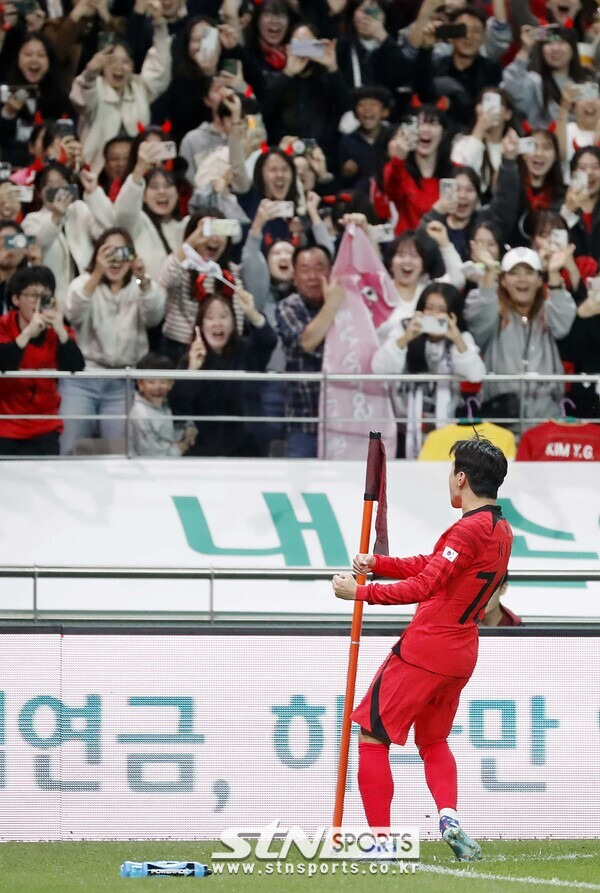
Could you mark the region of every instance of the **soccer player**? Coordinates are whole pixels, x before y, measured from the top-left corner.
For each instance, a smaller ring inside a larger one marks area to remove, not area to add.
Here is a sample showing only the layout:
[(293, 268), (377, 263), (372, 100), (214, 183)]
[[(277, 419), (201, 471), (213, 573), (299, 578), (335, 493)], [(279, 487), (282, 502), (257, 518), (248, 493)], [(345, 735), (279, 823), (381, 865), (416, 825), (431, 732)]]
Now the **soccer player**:
[(453, 507), (462, 509), (462, 517), (439, 538), (432, 554), (401, 559), (375, 555), (358, 554), (353, 561), (353, 572), (363, 574), (370, 572), (401, 581), (395, 583), (358, 585), (350, 573), (333, 576), (333, 588), (337, 598), (366, 601), (371, 604), (419, 604), (414, 617), (376, 675), (363, 701), (354, 711), (351, 718), (360, 725), (358, 784), (369, 826), (389, 829), (391, 804), (394, 790), (389, 758), (390, 742), (404, 746), (411, 725), (424, 766), (426, 780), (439, 811), (441, 835), (461, 862), (481, 859), (481, 847), (461, 829), (457, 813), (457, 767), (447, 742), (462, 691), (473, 673), (478, 653), (478, 625), (488, 601), (505, 576), (513, 542), (512, 531), (496, 502), (497, 492), (507, 473), (507, 460), (500, 449), (484, 438), (457, 441), (450, 450), (453, 461), (449, 477), (450, 500)]

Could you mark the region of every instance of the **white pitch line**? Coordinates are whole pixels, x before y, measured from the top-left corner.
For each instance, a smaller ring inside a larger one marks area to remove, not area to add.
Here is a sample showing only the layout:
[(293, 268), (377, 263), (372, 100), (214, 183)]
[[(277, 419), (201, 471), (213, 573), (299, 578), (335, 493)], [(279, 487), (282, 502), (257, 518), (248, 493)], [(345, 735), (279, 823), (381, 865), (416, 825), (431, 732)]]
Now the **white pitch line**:
[(490, 873), (471, 871), (464, 869), (452, 869), (439, 866), (427, 865), (420, 863), (417, 871), (465, 878), (491, 880), (502, 882), (528, 884), (540, 886), (544, 885), (576, 889), (600, 891), (600, 884), (595, 884), (584, 882), (579, 882), (562, 880), (555, 878), (544, 879), (533, 877), (519, 877), (495, 875)]
[(512, 863), (524, 861), (568, 861), (589, 858), (600, 858), (599, 854), (591, 853), (585, 854), (569, 854), (543, 855), (527, 854), (512, 856), (502, 855), (490, 857), (485, 855), (484, 860), (486, 865), (492, 863)]

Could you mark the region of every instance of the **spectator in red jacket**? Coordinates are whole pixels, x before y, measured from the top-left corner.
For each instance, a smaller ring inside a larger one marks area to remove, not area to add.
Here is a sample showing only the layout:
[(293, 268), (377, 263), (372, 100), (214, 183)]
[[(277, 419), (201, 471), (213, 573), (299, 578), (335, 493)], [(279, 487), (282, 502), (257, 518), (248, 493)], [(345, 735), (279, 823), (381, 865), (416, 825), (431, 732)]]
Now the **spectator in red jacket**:
[(428, 212), (439, 198), (439, 179), (453, 175), (449, 155), (449, 144), (445, 129), (445, 115), (437, 107), (429, 105), (421, 108), (418, 115), (418, 129), (414, 149), (403, 127), (399, 128), (388, 146), (390, 161), (385, 165), (383, 174), (384, 190), (388, 197), (396, 206), (398, 213), (398, 220), (395, 231), (397, 236), (408, 229), (417, 229), (423, 215)]
[[(15, 309), (0, 317), (0, 370), (37, 369), (56, 369), (74, 372), (84, 369), (84, 359), (54, 300), (55, 278), (47, 267), (35, 266), (21, 269), (14, 273), (7, 287), (7, 295)], [(55, 379), (21, 379), (0, 380), (0, 415), (46, 415), (52, 417), (47, 419), (0, 418), (0, 455), (26, 456), (59, 455), (59, 436), (64, 426), (58, 414), (61, 403)]]

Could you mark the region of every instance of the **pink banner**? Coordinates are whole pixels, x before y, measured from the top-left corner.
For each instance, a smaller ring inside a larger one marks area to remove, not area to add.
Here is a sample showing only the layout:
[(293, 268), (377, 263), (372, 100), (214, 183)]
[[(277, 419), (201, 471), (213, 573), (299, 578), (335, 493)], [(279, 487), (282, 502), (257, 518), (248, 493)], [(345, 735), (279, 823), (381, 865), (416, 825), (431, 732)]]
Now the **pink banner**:
[[(327, 373), (370, 374), (372, 357), (379, 345), (377, 330), (387, 319), (398, 302), (398, 297), (392, 282), (376, 250), (361, 227), (351, 225), (346, 228), (332, 271), (346, 290), (346, 297), (326, 337), (322, 370)], [(390, 458), (396, 456), (396, 426), (388, 384), (374, 382), (330, 383), (321, 387), (320, 402), (320, 416), (324, 420), (319, 426), (319, 458), (336, 459), (364, 459), (368, 445), (369, 431), (380, 431)]]

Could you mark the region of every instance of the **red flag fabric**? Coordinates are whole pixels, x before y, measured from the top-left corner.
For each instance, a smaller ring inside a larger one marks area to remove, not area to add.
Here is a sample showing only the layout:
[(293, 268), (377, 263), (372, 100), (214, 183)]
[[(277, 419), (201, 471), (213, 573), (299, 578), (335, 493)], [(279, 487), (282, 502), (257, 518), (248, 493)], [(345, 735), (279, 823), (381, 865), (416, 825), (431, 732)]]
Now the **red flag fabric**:
[(364, 499), (378, 502), (375, 524), (376, 539), (373, 549), (373, 554), (389, 555), (389, 546), (387, 524), (387, 510), (386, 455), (385, 445), (380, 433), (371, 431), (369, 441)]

